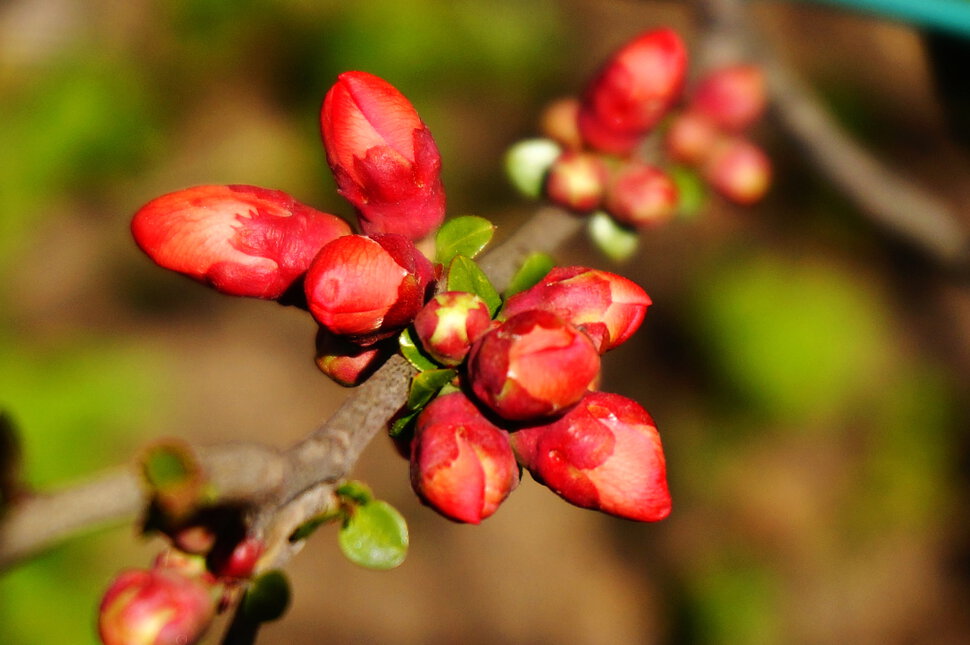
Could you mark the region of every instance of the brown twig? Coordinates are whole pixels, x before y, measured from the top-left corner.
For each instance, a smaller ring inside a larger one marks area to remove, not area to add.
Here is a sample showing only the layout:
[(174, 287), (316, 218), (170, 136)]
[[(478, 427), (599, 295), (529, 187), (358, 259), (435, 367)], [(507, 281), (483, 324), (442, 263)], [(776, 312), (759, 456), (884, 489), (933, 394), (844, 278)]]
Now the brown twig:
[(966, 273), (970, 267), (970, 234), (965, 223), (957, 217), (951, 207), (910, 180), (885, 166), (854, 140), (813, 95), (811, 91), (767, 46), (754, 28), (745, 0), (694, 0), (703, 33), (701, 63), (709, 67), (744, 59), (755, 62), (764, 69), (774, 113), (785, 132), (800, 146), (806, 156), (822, 174), (854, 202), (861, 212), (886, 231), (920, 248), (941, 265), (958, 273)]

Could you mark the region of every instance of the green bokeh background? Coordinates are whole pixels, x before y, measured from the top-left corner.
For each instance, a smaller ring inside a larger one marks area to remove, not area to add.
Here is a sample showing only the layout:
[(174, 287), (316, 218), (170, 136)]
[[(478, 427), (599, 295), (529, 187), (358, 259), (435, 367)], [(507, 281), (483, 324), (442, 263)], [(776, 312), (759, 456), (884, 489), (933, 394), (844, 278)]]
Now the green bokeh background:
[[(966, 642), (970, 629), (961, 611), (968, 601), (966, 384), (970, 369), (970, 296), (909, 249), (876, 230), (827, 187), (769, 121), (754, 133), (776, 160), (777, 185), (763, 205), (741, 211), (715, 200), (693, 218), (644, 234), (641, 253), (619, 268), (578, 240), (561, 253), (562, 262), (592, 264), (630, 274), (656, 302), (634, 341), (606, 359), (605, 388), (634, 397), (654, 414), (663, 435), (676, 511), (664, 524), (641, 526), (573, 509), (529, 481), (480, 529), (450, 525), (413, 501), (404, 464), (378, 441), (361, 464), (360, 476), (403, 511), (412, 527), (412, 559), (393, 573), (362, 572), (342, 562), (332, 534), (323, 529), (296, 563), (292, 613), (264, 633), (264, 643), (804, 643)], [(148, 2), (14, 0), (0, 7), (0, 400), (21, 432), (24, 480), (37, 489), (60, 486), (129, 460), (153, 436), (172, 435), (213, 442), (244, 438), (285, 445), (305, 433), (346, 395), (316, 374), (311, 363), (313, 327), (301, 314), (268, 304), (225, 299), (151, 266), (128, 239), (128, 218), (141, 204), (164, 192), (203, 183), (247, 183), (282, 189), (324, 210), (351, 215), (335, 192), (318, 138), (317, 109), (337, 73), (360, 68), (388, 78), (415, 103), (442, 150), (450, 212), (489, 216), (506, 230), (532, 211), (501, 177), (502, 152), (514, 140), (532, 135), (543, 102), (576, 91), (606, 53), (643, 28), (670, 23), (696, 38), (681, 3), (563, 0), (302, 2), (297, 0), (183, 0)], [(964, 152), (953, 145), (933, 95), (919, 39), (908, 29), (815, 8), (770, 5), (758, 10), (771, 38), (807, 76), (844, 121), (885, 159), (954, 201), (968, 193)], [(100, 593), (117, 569), (146, 565), (161, 543), (136, 538), (130, 526), (107, 527), (56, 549), (0, 577), (0, 643), (96, 643), (93, 627)]]

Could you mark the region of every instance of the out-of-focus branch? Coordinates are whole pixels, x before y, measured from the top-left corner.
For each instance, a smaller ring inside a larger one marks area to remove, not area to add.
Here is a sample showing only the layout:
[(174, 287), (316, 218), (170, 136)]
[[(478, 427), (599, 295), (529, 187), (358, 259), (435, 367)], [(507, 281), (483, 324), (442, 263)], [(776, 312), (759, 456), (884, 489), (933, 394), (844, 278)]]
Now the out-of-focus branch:
[[(405, 402), (413, 369), (401, 358), (395, 355), (365, 383), (354, 390), (333, 416), (303, 440), (283, 452), (257, 444), (230, 444), (197, 449), (199, 462), (222, 500), (241, 503), (253, 508), (265, 537), (279, 543), (272, 563), (280, 567), (301, 545), (288, 545), (289, 531), (327, 507), (335, 484), (348, 476), (366, 446)], [(132, 517), (145, 508), (148, 498), (134, 469), (112, 470), (90, 481), (57, 492), (26, 497), (5, 510), (0, 520), (0, 571), (83, 530)], [(580, 229), (583, 222), (557, 209), (544, 208), (506, 241), (483, 258), (483, 266), (501, 290), (529, 251), (551, 252)]]
[(919, 247), (946, 268), (962, 274), (970, 270), (970, 233), (951, 207), (910, 180), (888, 168), (862, 147), (831, 115), (799, 79), (767, 46), (755, 30), (745, 0), (695, 0), (704, 38), (700, 59), (704, 65), (711, 66), (741, 59), (757, 62), (764, 69), (774, 112), (780, 124), (817, 168), (879, 226)]

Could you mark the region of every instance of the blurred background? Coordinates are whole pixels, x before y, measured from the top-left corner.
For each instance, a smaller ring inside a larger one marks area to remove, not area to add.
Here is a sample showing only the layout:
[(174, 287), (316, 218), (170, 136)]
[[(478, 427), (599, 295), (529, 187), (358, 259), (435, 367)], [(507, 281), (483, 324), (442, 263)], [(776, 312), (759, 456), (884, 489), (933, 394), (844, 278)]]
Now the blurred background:
[[(642, 284), (655, 301), (639, 334), (605, 361), (605, 388), (637, 399), (655, 416), (665, 444), (675, 512), (656, 526), (635, 524), (569, 506), (527, 478), (495, 516), (479, 527), (455, 526), (419, 505), (409, 489), (406, 464), (381, 437), (369, 448), (356, 473), (408, 517), (412, 547), (406, 564), (389, 573), (359, 570), (341, 557), (333, 527), (322, 528), (291, 566), (295, 600), (286, 618), (265, 628), (259, 643), (574, 643), (579, 644), (970, 643), (970, 493), (967, 420), (970, 367), (970, 293), (906, 246), (878, 231), (818, 176), (769, 120), (755, 134), (776, 162), (777, 181), (766, 202), (748, 210), (713, 199), (697, 217), (644, 233), (641, 253), (622, 266), (612, 265), (580, 239), (560, 254), (561, 264), (582, 263), (622, 272)], [(364, 2), (277, 0), (5, 0), (0, 6), (0, 403), (23, 433), (26, 480), (40, 488), (59, 486), (128, 460), (153, 436), (179, 436), (206, 443), (248, 438), (286, 447), (324, 419), (348, 394), (318, 373), (312, 361), (314, 325), (307, 315), (269, 303), (227, 298), (153, 266), (130, 242), (128, 219), (139, 206), (162, 193), (201, 183), (246, 183), (281, 189), (323, 210), (352, 215), (335, 191), (318, 136), (318, 105), (339, 71), (360, 68), (388, 78), (415, 103), (442, 150), (450, 213), (486, 215), (507, 231), (536, 208), (512, 193), (500, 171), (506, 146), (535, 133), (538, 111), (551, 98), (577, 92), (605, 55), (644, 28), (671, 24), (695, 44), (698, 36), (685, 3), (590, 0), (368, 0)], [(872, 151), (954, 205), (969, 203), (970, 187), (959, 100), (936, 93), (933, 74), (959, 63), (960, 44), (934, 65), (922, 36), (907, 27), (803, 3), (759, 3), (756, 14), (772, 43)], [(122, 567), (146, 566), (162, 543), (137, 537), (130, 524), (82, 537), (0, 577), (0, 642), (16, 645), (94, 643), (95, 608), (110, 577)]]

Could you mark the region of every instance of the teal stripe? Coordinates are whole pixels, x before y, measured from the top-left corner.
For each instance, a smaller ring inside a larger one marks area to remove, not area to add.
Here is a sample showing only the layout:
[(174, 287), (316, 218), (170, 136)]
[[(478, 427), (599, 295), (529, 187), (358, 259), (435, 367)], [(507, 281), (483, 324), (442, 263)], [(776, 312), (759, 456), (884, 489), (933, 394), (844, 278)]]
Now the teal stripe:
[(930, 27), (961, 34), (970, 37), (970, 1), (964, 0), (800, 0), (824, 4), (828, 4), (875, 14), (924, 27)]

